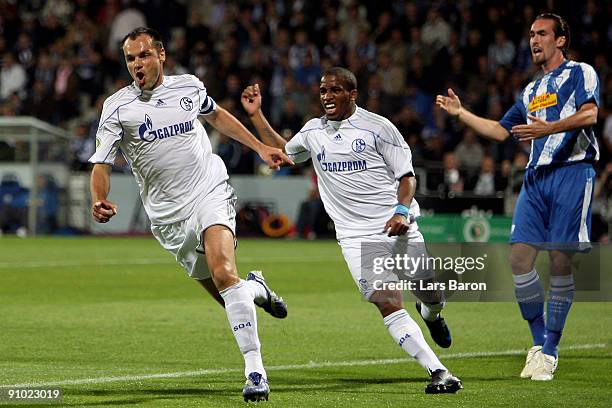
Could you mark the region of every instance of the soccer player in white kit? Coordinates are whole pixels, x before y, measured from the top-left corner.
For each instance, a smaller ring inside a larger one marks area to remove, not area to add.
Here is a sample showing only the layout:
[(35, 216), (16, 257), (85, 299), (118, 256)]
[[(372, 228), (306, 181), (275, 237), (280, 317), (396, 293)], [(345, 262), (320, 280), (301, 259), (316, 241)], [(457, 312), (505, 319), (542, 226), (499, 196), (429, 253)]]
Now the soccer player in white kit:
[(106, 98), (96, 137), (96, 151), (90, 160), (94, 165), (91, 176), (91, 189), (94, 219), (101, 223), (108, 222), (117, 212), (117, 206), (107, 199), (110, 189), (110, 174), (119, 146), (129, 162), (139, 187), (143, 205), (150, 219), (152, 232), (162, 246), (174, 255), (181, 266), (225, 307), (230, 326), (245, 360), (246, 383), (242, 393), (245, 400), (268, 399), (269, 387), (261, 356), (254, 302), (275, 317), (284, 318), (287, 314), (286, 304), (268, 286), (259, 272), (250, 272), (246, 281), (239, 278), (235, 260), (235, 194), (227, 182), (228, 176), (223, 160), (212, 153), (211, 145), (205, 130), (197, 117), (201, 115), (220, 132), (230, 136), (256, 151), (271, 168), (278, 169), (281, 164), (292, 162), (281, 150), (264, 145), (233, 116), (215, 103), (199, 80), (193, 75), (163, 76), (163, 65), (166, 55), (159, 33), (152, 29), (141, 27), (129, 33), (122, 43), (127, 67), (134, 82)]
[[(377, 306), (392, 337), (402, 349), (415, 358), (431, 374), (432, 380), (425, 389), (426, 393), (453, 393), (462, 388), (461, 381), (450, 373), (427, 344), (419, 327), (404, 309), (401, 291), (381, 284), (399, 282), (394, 271), (377, 273), (368, 262), (375, 258), (394, 257), (399, 247), (410, 253), (409, 245), (417, 243), (417, 248), (424, 249), (423, 239), (415, 220), (419, 215), (419, 207), (414, 197), (416, 185), (410, 150), (397, 128), (387, 119), (356, 106), (357, 88), (355, 75), (345, 68), (336, 67), (323, 72), (320, 84), (320, 99), (325, 111), (325, 116), (308, 121), (288, 143), (272, 129), (261, 110), (261, 93), (257, 84), (247, 87), (242, 94), (242, 104), (265, 143), (282, 148), (297, 163), (311, 158), (317, 175), (321, 198), (327, 212), (334, 222), (338, 241), (347, 264), (355, 282), (365, 298)], [(443, 302), (416, 303), (435, 341), (444, 348), (450, 346), (450, 333), (439, 313)]]

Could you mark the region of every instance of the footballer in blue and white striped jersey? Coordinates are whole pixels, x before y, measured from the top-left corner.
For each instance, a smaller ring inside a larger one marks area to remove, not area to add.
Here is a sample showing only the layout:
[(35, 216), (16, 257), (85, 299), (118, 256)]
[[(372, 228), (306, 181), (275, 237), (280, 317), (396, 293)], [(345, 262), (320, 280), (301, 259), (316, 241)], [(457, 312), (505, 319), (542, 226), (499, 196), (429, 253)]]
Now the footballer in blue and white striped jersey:
[[(573, 257), (575, 252), (590, 249), (591, 212), (595, 174), (593, 165), (599, 158), (598, 144), (593, 131), (597, 119), (600, 100), (598, 76), (590, 65), (569, 60), (567, 56), (570, 40), (569, 24), (560, 16), (552, 13), (543, 13), (536, 17), (529, 30), (532, 61), (542, 69), (542, 76), (529, 83), (516, 102), (499, 122), (477, 116), (463, 108), (458, 96), (449, 88), (448, 96), (440, 95), (436, 97), (436, 104), (482, 135), (494, 141), (503, 141), (512, 135), (520, 141), (531, 141), (531, 153), (524, 179), (514, 212), (510, 237), (511, 247), (509, 263), (512, 270), (517, 302), (523, 318), (529, 326), (533, 342), (519, 377), (540, 381), (552, 381), (558, 362), (558, 347), (574, 296)], [(536, 258), (540, 250), (549, 250), (550, 266), (550, 284), (547, 298), (536, 268)], [(543, 310), (546, 302), (546, 316)]]
[[(559, 67), (528, 84), (521, 93), (517, 101), (499, 122), (508, 132), (512, 132), (512, 127), (519, 124), (531, 123), (530, 115), (549, 122), (561, 120), (575, 114), (580, 107), (586, 103), (592, 102), (599, 106), (600, 100), (600, 86), (598, 77), (594, 69), (589, 64), (566, 60)], [(546, 138), (537, 139), (532, 141), (531, 152), (528, 167), (533, 168), (551, 165), (560, 165), (581, 162), (593, 163), (599, 159), (599, 149), (593, 126), (589, 126), (548, 135)]]
[(214, 154), (206, 131), (198, 119), (198, 115), (207, 115), (216, 111), (216, 103), (207, 93), (201, 81), (192, 75), (164, 76), (161, 85), (145, 93), (134, 83), (116, 92), (105, 101), (96, 138), (97, 149), (90, 162), (113, 164), (119, 147), (124, 153), (139, 186), (144, 207), (153, 224), (168, 224), (187, 218), (193, 211), (193, 207), (215, 187), (228, 179), (226, 168), (221, 158)]

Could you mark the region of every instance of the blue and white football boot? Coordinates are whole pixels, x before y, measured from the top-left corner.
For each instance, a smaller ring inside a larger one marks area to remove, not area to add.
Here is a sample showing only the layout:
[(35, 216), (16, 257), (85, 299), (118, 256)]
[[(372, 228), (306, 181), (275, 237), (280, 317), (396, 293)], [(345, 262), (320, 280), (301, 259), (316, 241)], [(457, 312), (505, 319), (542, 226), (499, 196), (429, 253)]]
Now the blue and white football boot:
[(256, 304), (264, 309), (269, 314), (276, 318), (282, 319), (286, 317), (288, 313), (287, 307), (282, 297), (278, 296), (267, 284), (263, 276), (261, 271), (250, 271), (247, 275), (247, 281), (255, 281), (262, 285), (266, 291), (267, 295), (267, 300), (261, 304)]
[(253, 372), (249, 374), (243, 389), (243, 397), (245, 402), (267, 400), (270, 392), (270, 388), (267, 380), (263, 378), (261, 374), (257, 372)]

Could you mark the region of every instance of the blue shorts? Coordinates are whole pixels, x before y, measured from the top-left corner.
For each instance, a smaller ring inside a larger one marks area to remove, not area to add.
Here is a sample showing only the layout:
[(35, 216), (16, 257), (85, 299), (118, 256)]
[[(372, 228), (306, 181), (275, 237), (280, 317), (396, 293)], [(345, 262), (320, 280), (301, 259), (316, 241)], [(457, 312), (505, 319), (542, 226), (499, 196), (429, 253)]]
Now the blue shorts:
[(527, 169), (514, 213), (510, 241), (512, 243), (527, 243), (541, 249), (555, 249), (571, 251), (584, 251), (590, 249), (591, 208), (595, 178), (595, 172), (591, 163), (578, 163), (564, 166)]

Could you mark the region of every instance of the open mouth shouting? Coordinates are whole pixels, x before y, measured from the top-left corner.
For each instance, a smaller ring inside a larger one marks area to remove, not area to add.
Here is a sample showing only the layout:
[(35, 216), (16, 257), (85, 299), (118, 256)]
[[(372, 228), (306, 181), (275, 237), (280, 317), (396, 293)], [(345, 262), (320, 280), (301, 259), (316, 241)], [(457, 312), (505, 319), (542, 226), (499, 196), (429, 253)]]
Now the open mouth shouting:
[(135, 73), (136, 79), (136, 81), (139, 87), (143, 87), (145, 83), (145, 75), (143, 71), (139, 71)]
[(336, 103), (334, 102), (325, 102), (324, 104), (324, 108), (326, 115), (331, 116), (333, 117), (336, 113)]

